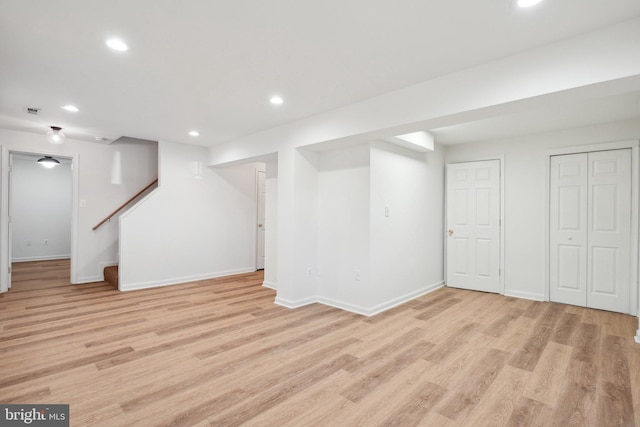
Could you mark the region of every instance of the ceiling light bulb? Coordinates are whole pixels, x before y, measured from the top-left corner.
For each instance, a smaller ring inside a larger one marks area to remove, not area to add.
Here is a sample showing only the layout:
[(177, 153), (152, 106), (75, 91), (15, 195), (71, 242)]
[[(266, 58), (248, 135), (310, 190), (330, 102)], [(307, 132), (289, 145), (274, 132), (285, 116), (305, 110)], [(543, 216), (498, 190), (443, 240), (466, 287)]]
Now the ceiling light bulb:
[(270, 98), (270, 102), (275, 105), (278, 105), (283, 104), (284, 100), (279, 96), (274, 96)]
[(70, 104), (68, 105), (61, 106), (61, 108), (67, 111), (72, 112), (77, 112), (80, 110), (75, 106)]
[(200, 135), (198, 131), (194, 130), (190, 130), (188, 134), (191, 136), (195, 137)]
[(111, 38), (106, 41), (106, 45), (110, 48), (117, 51), (123, 52), (128, 50), (128, 48), (127, 44), (123, 41), (119, 39), (115, 38)]
[(534, 6), (542, 1), (543, 0), (517, 0), (517, 5), (522, 8), (526, 8)]
[(53, 158), (49, 156), (45, 156), (37, 160), (37, 163), (45, 167), (46, 168), (52, 168), (60, 164), (58, 160)]
[(57, 144), (61, 144), (65, 141), (65, 136), (63, 132), (62, 133), (62, 128), (55, 126), (51, 126), (51, 128), (47, 133), (47, 139), (50, 143)]

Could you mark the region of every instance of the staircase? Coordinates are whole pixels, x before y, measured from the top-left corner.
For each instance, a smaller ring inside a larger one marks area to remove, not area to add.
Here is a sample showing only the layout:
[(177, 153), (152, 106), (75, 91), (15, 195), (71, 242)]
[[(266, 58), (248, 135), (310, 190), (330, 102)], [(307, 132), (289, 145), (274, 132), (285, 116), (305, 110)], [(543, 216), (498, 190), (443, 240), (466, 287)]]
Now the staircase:
[(114, 266), (109, 266), (104, 268), (104, 281), (108, 283), (113, 287), (118, 290), (118, 266), (116, 265)]
[[(148, 185), (126, 201), (91, 229), (95, 232), (104, 224), (110, 221), (115, 216), (132, 203), (140, 198), (144, 195), (151, 189), (157, 187), (158, 179), (156, 179)], [(105, 267), (103, 271), (104, 281), (117, 290), (118, 288), (118, 266), (118, 265)]]

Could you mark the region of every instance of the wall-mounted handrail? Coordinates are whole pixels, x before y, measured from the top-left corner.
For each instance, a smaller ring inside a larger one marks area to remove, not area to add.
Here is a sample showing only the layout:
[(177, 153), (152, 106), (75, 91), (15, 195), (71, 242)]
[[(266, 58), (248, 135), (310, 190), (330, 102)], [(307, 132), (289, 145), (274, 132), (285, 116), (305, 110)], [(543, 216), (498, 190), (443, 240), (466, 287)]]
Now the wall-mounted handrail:
[(94, 231), (102, 225), (107, 222), (113, 217), (117, 214), (129, 204), (158, 182), (158, 179), (156, 179), (148, 185), (133, 196), (120, 206), (91, 229)]

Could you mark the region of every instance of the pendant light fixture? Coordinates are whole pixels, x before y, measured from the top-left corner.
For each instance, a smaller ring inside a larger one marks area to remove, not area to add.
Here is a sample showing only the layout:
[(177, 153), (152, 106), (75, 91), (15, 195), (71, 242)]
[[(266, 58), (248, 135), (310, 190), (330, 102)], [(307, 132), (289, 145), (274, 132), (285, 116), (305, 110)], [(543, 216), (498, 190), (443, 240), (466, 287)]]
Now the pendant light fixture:
[(60, 164), (60, 162), (56, 159), (55, 159), (50, 156), (45, 156), (37, 160), (37, 163), (45, 167), (46, 168), (52, 168)]
[(61, 144), (65, 141), (65, 136), (63, 132), (62, 133), (62, 128), (57, 126), (51, 126), (51, 128), (47, 133), (47, 139), (50, 143), (57, 144)]

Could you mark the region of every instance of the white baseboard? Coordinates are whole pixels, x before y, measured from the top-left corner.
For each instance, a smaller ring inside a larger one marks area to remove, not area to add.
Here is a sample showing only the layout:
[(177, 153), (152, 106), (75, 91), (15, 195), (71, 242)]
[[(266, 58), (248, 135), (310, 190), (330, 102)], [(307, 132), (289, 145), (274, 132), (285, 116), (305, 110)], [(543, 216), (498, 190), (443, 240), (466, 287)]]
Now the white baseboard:
[(369, 316), (370, 309), (357, 305), (336, 300), (330, 298), (322, 297), (318, 297), (317, 302), (322, 304), (361, 315), (365, 316)]
[(264, 280), (262, 286), (270, 289), (277, 290), (277, 284), (273, 282), (265, 281)]
[(638, 329), (635, 337), (635, 342), (639, 344), (640, 344), (640, 329)]
[(131, 283), (123, 285), (121, 280), (119, 291), (128, 291), (175, 285), (196, 281), (211, 279), (219, 277), (255, 272), (255, 268), (247, 268), (245, 269), (241, 269), (216, 272), (202, 274), (189, 276), (178, 277), (154, 281)]
[(428, 285), (422, 288), (391, 300), (372, 307), (368, 316), (372, 316), (392, 308), (441, 288), (444, 286), (444, 280)]
[(542, 294), (520, 291), (515, 291), (505, 290), (504, 295), (505, 296), (531, 300), (540, 301), (545, 301), (544, 294)]
[(317, 297), (309, 297), (294, 301), (285, 299), (280, 297), (276, 296), (274, 303), (292, 309), (300, 307), (318, 302)]
[(87, 277), (82, 277), (80, 278), (75, 282), (72, 284), (82, 284), (100, 282), (104, 281), (104, 278), (101, 276), (85, 276)]
[(444, 281), (440, 281), (425, 287), (377, 305), (369, 308), (324, 297), (318, 297), (318, 302), (330, 306), (358, 314), (370, 317), (397, 306), (416, 298), (431, 292), (444, 286)]
[(314, 303), (318, 303), (347, 311), (364, 316), (372, 316), (409, 301), (440, 288), (444, 286), (444, 281), (440, 281), (425, 287), (401, 296), (394, 299), (372, 307), (365, 307), (354, 304), (325, 297), (319, 296), (310, 297), (294, 301), (286, 300), (277, 296), (274, 303), (290, 308), (295, 308)]
[(56, 255), (42, 256), (26, 257), (14, 258), (12, 259), (12, 263), (39, 261), (58, 260), (68, 259), (72, 258), (70, 254), (66, 255)]

